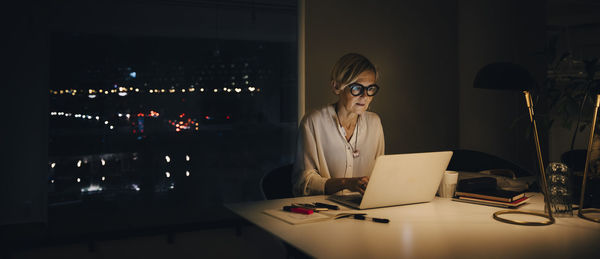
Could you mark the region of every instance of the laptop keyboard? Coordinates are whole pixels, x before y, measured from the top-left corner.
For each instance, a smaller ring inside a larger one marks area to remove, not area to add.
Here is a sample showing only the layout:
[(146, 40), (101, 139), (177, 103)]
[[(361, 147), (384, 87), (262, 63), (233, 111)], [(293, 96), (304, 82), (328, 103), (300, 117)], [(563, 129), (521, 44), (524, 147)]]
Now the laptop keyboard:
[(349, 202), (359, 204), (361, 203), (363, 196), (342, 196), (342, 198), (340, 199), (342, 199)]
[(355, 197), (348, 200), (353, 203), (360, 204), (362, 200), (362, 196), (358, 197)]

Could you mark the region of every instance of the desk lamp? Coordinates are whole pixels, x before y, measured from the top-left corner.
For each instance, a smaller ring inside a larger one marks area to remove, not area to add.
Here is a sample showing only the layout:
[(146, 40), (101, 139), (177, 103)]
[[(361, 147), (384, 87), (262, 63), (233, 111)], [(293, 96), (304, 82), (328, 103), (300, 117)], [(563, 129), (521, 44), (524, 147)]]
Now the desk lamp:
[(587, 176), (589, 169), (589, 165), (591, 158), (591, 152), (594, 135), (596, 124), (598, 109), (600, 105), (600, 94), (598, 94), (596, 100), (593, 116), (592, 125), (590, 131), (590, 135), (588, 141), (586, 160), (584, 170), (583, 180), (580, 199), (579, 207), (578, 212), (578, 216), (584, 219), (595, 222), (600, 223), (600, 218), (594, 218), (584, 215), (586, 213), (596, 213), (600, 212), (600, 209), (594, 208), (590, 208), (584, 209), (583, 207)]
[[(549, 205), (548, 192), (546, 177), (535, 119), (532, 98), (529, 90), (535, 85), (535, 81), (527, 70), (517, 64), (502, 62), (487, 64), (477, 74), (474, 81), (474, 88), (518, 91), (523, 92), (533, 130), (533, 134), (536, 148), (541, 180), (541, 189), (544, 196), (545, 204), (548, 214), (533, 211), (517, 210), (504, 210), (498, 211), (493, 214), (493, 218), (502, 222), (512, 224), (534, 226), (550, 225), (555, 222)], [(542, 217), (548, 220), (539, 222), (537, 221), (524, 221), (507, 219), (500, 216), (504, 214), (524, 214)]]

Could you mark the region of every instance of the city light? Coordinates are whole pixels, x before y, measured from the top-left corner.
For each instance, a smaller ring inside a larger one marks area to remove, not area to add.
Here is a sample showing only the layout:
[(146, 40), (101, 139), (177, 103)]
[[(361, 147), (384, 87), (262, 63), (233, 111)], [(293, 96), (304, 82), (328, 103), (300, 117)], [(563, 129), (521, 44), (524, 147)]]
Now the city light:
[[(81, 89), (81, 91), (74, 89), (50, 90), (50, 94), (61, 95), (65, 94), (73, 96), (80, 95), (86, 95), (90, 99), (94, 99), (98, 97), (98, 94), (104, 93), (105, 95), (112, 94), (116, 94), (122, 97), (146, 91), (151, 94), (168, 92), (169, 93), (175, 93), (179, 92), (184, 93), (192, 93), (198, 90), (194, 87), (194, 83), (187, 88), (177, 88), (174, 86), (168, 89), (152, 89), (140, 90), (140, 88), (131, 87), (122, 87), (115, 85), (114, 86), (115, 89), (110, 89), (106, 90), (102, 89)], [(221, 90), (228, 93), (234, 91), (237, 93), (241, 93), (244, 90), (241, 88), (229, 88), (225, 87)], [(251, 83), (248, 79), (247, 81), (248, 75), (243, 76), (244, 80), (239, 83), (239, 85), (245, 85), (247, 88)], [(261, 89), (250, 87), (247, 89), (251, 92), (259, 92)], [(232, 86), (237, 86), (238, 82), (232, 81), (226, 84)], [(219, 92), (220, 88), (214, 88), (212, 92)], [(206, 90), (203, 88), (199, 88), (200, 93)], [(232, 80), (235, 80), (235, 77), (232, 77)], [(146, 86), (148, 84), (143, 84)]]
[[(143, 185), (148, 192), (168, 191), (175, 188), (180, 176), (187, 176), (183, 180), (191, 181), (191, 170), (196, 170), (193, 164), (204, 160), (195, 153), (195, 162), (191, 164), (191, 155), (185, 151), (187, 145), (219, 145), (231, 136), (237, 136), (236, 130), (244, 130), (246, 121), (253, 124), (255, 110), (265, 110), (264, 106), (255, 107), (254, 103), (260, 88), (277, 89), (276, 78), (270, 78), (266, 69), (254, 66), (262, 59), (245, 63), (244, 59), (234, 58), (229, 63), (229, 52), (213, 64), (201, 58), (190, 63), (183, 58), (178, 62), (162, 61), (162, 55), (150, 56), (138, 61), (133, 57), (124, 62), (129, 64), (116, 64), (112, 56), (119, 53), (109, 53), (108, 57), (101, 57), (97, 60), (89, 59), (79, 68), (76, 63), (70, 62), (75, 71), (65, 71), (65, 80), (56, 83), (46, 96), (49, 100), (51, 128), (49, 132), (53, 151), (58, 150), (46, 161), (49, 168), (46, 184), (60, 181), (49, 190), (61, 198), (61, 194), (71, 195), (71, 191), (82, 190), (79, 199), (87, 192), (99, 192), (110, 195), (125, 190), (134, 195)], [(147, 166), (145, 148), (151, 148), (156, 159), (162, 153), (177, 150), (172, 161), (169, 155), (162, 155), (167, 162), (155, 169), (162, 170), (166, 178), (148, 185), (142, 184), (145, 176), (135, 173)], [(152, 143), (164, 143), (185, 143), (180, 147), (173, 145), (174, 149), (160, 145), (152, 146)], [(133, 161), (130, 153), (133, 148), (141, 153), (137, 162)], [(240, 102), (240, 105), (228, 106), (229, 102)], [(135, 70), (141, 70), (139, 79)], [(106, 175), (112, 175), (109, 183)], [(78, 148), (74, 149), (69, 144), (73, 144)], [(247, 53), (243, 55), (255, 55), (255, 53)], [(181, 162), (182, 152), (185, 160)], [(174, 69), (169, 68), (174, 63)]]
[(92, 184), (87, 187), (83, 188), (81, 188), (81, 192), (99, 192), (103, 190), (104, 189), (100, 186), (98, 185), (94, 185)]
[(131, 187), (136, 191), (140, 191), (141, 190), (137, 184), (131, 184)]

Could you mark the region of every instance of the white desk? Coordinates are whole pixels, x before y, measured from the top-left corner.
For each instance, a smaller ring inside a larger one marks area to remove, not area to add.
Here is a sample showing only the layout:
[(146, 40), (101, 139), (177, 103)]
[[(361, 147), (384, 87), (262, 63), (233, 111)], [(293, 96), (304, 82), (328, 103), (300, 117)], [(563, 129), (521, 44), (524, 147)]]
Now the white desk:
[[(391, 222), (387, 224), (356, 220), (350, 218), (317, 222), (299, 225), (291, 225), (263, 213), (267, 209), (275, 209), (296, 202), (333, 202), (325, 200), (325, 196), (314, 196), (288, 199), (273, 200), (225, 205), (232, 211), (309, 255), (318, 258), (600, 258), (600, 224), (584, 220), (576, 216), (565, 218), (556, 218), (556, 223), (549, 226), (522, 226), (503, 223), (492, 219), (492, 213), (502, 208), (455, 202), (448, 198), (435, 198), (431, 203), (425, 203), (367, 210), (362, 211), (373, 217), (389, 218)], [(543, 212), (543, 196), (538, 194), (530, 199), (530, 203), (519, 208)], [(541, 218), (525, 215), (503, 215), (517, 219), (525, 219), (544, 220)]]

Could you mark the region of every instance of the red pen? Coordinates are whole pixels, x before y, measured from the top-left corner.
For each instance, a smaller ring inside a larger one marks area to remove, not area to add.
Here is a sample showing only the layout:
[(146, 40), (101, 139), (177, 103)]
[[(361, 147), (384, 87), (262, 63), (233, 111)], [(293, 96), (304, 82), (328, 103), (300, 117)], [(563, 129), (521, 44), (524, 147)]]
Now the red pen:
[(285, 211), (297, 213), (309, 215), (313, 213), (313, 210), (304, 208), (297, 207), (291, 206), (284, 206), (283, 209)]

